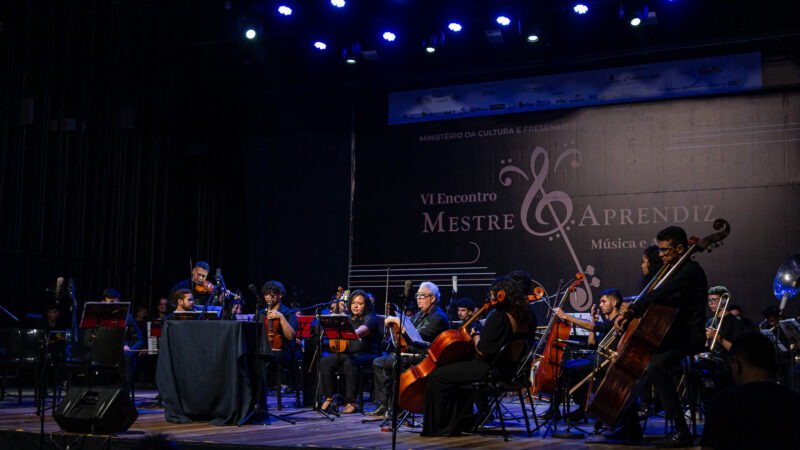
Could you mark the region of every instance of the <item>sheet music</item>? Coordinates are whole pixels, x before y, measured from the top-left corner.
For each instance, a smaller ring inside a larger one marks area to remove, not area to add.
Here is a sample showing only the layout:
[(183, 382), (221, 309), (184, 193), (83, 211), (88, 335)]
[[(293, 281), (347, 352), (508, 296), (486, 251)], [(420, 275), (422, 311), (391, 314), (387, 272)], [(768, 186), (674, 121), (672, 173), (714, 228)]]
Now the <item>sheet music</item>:
[(431, 345), (422, 339), (418, 331), (412, 323), (411, 318), (404, 316), (401, 319), (402, 327), (404, 330), (406, 335), (410, 338), (411, 342), (417, 345), (424, 346), (426, 347)]

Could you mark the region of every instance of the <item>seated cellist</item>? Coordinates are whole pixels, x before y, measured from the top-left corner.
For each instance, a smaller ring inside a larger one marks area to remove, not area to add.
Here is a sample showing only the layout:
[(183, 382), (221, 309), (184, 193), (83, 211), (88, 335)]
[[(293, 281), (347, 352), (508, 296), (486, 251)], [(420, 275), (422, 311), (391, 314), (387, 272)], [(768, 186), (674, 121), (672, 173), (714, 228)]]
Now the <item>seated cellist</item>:
[[(456, 436), (471, 425), (471, 399), (469, 383), (483, 379), (489, 374), (490, 364), (505, 345), (514, 340), (525, 340), (529, 337), (528, 328), (531, 320), (527, 300), (516, 282), (506, 276), (495, 280), (490, 288), (491, 299), (498, 302), (493, 312), (488, 316), (475, 345), (475, 355), (470, 359), (435, 368), (429, 375), (425, 390), (423, 436)], [(508, 354), (511, 363), (522, 355)], [(511, 370), (515, 364), (507, 364)], [(523, 351), (520, 345), (518, 352)], [(501, 373), (501, 377), (509, 375)]]
[[(430, 343), (443, 332), (451, 328), (445, 312), (438, 304), (440, 295), (438, 286), (431, 282), (425, 281), (420, 284), (416, 296), (416, 301), (419, 311), (412, 317), (411, 322), (417, 330), (424, 341)], [(391, 396), (393, 383), (392, 372), (395, 360), (395, 354), (391, 353), (386, 356), (375, 358), (373, 362), (375, 397), (380, 403), (379, 407), (369, 414), (373, 415), (385, 415), (389, 413), (389, 400)], [(427, 350), (410, 343), (407, 353), (414, 355), (402, 361), (402, 371), (412, 364), (417, 364), (425, 358)], [(399, 319), (395, 317), (386, 317), (384, 326), (399, 325)]]

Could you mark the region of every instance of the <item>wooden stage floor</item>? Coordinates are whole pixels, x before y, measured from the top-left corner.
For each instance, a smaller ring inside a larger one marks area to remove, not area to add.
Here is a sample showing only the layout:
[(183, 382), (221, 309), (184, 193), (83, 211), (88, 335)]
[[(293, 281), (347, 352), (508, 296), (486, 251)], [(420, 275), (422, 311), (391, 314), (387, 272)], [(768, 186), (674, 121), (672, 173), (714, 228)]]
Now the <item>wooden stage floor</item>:
[[(331, 421), (312, 411), (291, 416), (298, 422), (294, 425), (274, 419), (270, 422), (251, 424), (240, 427), (217, 427), (205, 423), (175, 424), (164, 421), (164, 410), (155, 404), (156, 391), (137, 391), (138, 419), (127, 432), (116, 434), (110, 437), (101, 435), (82, 436), (78, 433), (62, 432), (50, 413), (46, 414), (45, 427), (46, 448), (73, 448), (135, 448), (136, 440), (153, 433), (163, 433), (180, 448), (282, 448), (293, 447), (391, 449), (391, 433), (381, 431), (379, 422), (361, 423), (370, 417), (357, 414), (342, 416)], [(543, 428), (530, 437), (526, 436), (524, 424), (510, 420), (506, 424), (512, 435), (507, 443), (501, 436), (468, 435), (450, 438), (420, 438), (420, 428), (401, 427), (397, 435), (397, 449), (423, 448), (535, 448), (544, 447), (564, 449), (632, 449), (631, 445), (588, 443), (583, 439), (557, 439), (545, 434)], [(0, 402), (0, 446), (4, 449), (38, 447), (40, 422), (36, 415), (32, 396), (26, 396), (19, 407), (15, 398)], [(653, 416), (648, 422), (644, 438), (651, 441), (662, 437), (664, 432), (664, 420)], [(507, 399), (504, 403), (512, 413), (520, 415), (519, 402)], [(299, 411), (291, 407), (279, 411), (284, 414)], [(592, 424), (581, 423), (581, 427), (588, 431), (592, 430)], [(536, 408), (541, 412), (548, 406), (543, 403)], [(565, 424), (560, 422), (558, 431), (563, 431)], [(274, 405), (274, 398), (270, 398), (270, 405)], [(698, 433), (703, 429), (699, 422)]]

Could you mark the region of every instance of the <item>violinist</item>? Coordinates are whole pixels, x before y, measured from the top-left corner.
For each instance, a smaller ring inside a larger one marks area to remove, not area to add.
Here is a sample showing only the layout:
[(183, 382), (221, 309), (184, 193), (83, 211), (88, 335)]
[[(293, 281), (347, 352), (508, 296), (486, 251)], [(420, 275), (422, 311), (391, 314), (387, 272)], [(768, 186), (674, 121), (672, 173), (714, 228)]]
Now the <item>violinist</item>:
[[(440, 334), (451, 328), (445, 312), (439, 305), (440, 292), (437, 285), (428, 281), (421, 283), (416, 296), (416, 301), (419, 311), (411, 318), (411, 322), (425, 342), (430, 343)], [(392, 353), (386, 356), (376, 358), (373, 362), (374, 383), (376, 400), (380, 402), (380, 406), (369, 414), (378, 416), (390, 413), (389, 402), (393, 384), (392, 373), (396, 355)], [(409, 342), (407, 353), (413, 355), (401, 361), (401, 371), (413, 364), (417, 364), (425, 358), (427, 348), (421, 347)], [(399, 326), (401, 321), (396, 317), (386, 317), (384, 327)]]
[(334, 380), (335, 370), (339, 371), (345, 380), (345, 390), (344, 397), (347, 402), (346, 407), (342, 410), (342, 414), (350, 414), (357, 411), (356, 390), (357, 383), (355, 371), (355, 365), (370, 364), (378, 355), (378, 322), (372, 304), (367, 298), (367, 294), (362, 290), (356, 290), (351, 295), (349, 300), (348, 317), (359, 338), (358, 340), (339, 340), (338, 345), (331, 344), (331, 353), (321, 359), (320, 365), (321, 379), (321, 391), (325, 399), (321, 406), (321, 410), (327, 410), (333, 402)]
[(169, 298), (172, 299), (176, 291), (180, 289), (187, 289), (191, 291), (196, 304), (202, 307), (208, 301), (213, 290), (213, 284), (206, 280), (210, 269), (208, 263), (201, 261), (197, 261), (191, 271), (191, 278), (177, 283), (171, 290)]
[(523, 349), (523, 343), (528, 340), (530, 319), (527, 298), (520, 289), (517, 283), (507, 277), (500, 277), (493, 282), (490, 290), (491, 302), (496, 303), (495, 310), (488, 316), (476, 344), (473, 358), (435, 368), (430, 374), (426, 386), (424, 404), (424, 418), (422, 436), (458, 436), (466, 429), (472, 427), (471, 413), (472, 391), (471, 383), (487, 378), (490, 368), (490, 364), (503, 347), (513, 341), (519, 341), (520, 346), (512, 346), (506, 362), (498, 367), (500, 380), (513, 374), (514, 369)]
[(267, 344), (271, 349), (271, 362), (287, 366), (293, 360), (294, 346), (294, 340), (298, 326), (298, 321), (294, 312), (280, 302), (286, 293), (283, 283), (277, 281), (268, 281), (261, 288), (261, 293), (266, 302), (267, 306), (266, 310), (259, 311), (258, 322), (262, 323), (267, 319), (267, 340), (270, 334), (274, 336), (272, 341)]
[[(677, 391), (676, 380), (672, 376), (672, 372), (680, 367), (680, 362), (687, 356), (701, 351), (705, 342), (705, 312), (708, 287), (705, 272), (696, 261), (688, 260), (675, 273), (657, 288), (645, 294), (637, 301), (631, 305), (623, 304), (620, 310), (620, 315), (615, 322), (615, 327), (619, 329), (624, 328), (632, 317), (642, 317), (650, 304), (660, 304), (678, 307), (677, 315), (659, 347), (649, 361), (647, 369), (667, 419), (673, 421), (675, 425), (674, 429), (669, 435), (654, 444), (661, 447), (681, 447), (691, 445), (693, 440), (683, 413)], [(657, 235), (659, 253), (663, 264), (675, 265), (689, 248), (686, 232), (681, 227), (671, 226), (660, 231)], [(631, 422), (626, 424), (632, 428), (639, 425)]]

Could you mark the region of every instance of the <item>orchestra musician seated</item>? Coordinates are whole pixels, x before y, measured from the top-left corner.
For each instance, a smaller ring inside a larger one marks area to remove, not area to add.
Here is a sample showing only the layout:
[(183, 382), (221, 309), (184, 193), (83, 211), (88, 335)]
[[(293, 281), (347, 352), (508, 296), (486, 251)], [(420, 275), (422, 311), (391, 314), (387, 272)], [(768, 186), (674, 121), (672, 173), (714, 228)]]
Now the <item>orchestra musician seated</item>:
[(175, 312), (190, 312), (195, 310), (194, 303), (194, 298), (192, 292), (188, 289), (178, 289), (173, 293), (172, 298), (173, 304), (176, 305), (174, 312), (166, 315), (164, 320), (174, 320), (175, 316)]
[(529, 326), (531, 318), (527, 298), (522, 292), (517, 283), (508, 277), (500, 277), (493, 282), (490, 289), (491, 301), (496, 302), (495, 309), (487, 318), (475, 345), (475, 352), (470, 359), (436, 367), (430, 374), (426, 385), (424, 403), (424, 418), (422, 436), (458, 436), (463, 431), (473, 426), (471, 388), (470, 383), (482, 380), (488, 376), (492, 361), (505, 346), (513, 341), (517, 341), (521, 345), (510, 347), (506, 363), (499, 366), (501, 379), (511, 376), (524, 348), (524, 343), (529, 340)]
[[(417, 330), (420, 336), (425, 342), (430, 343), (440, 334), (451, 328), (446, 314), (439, 304), (440, 293), (437, 285), (428, 281), (421, 283), (416, 294), (416, 302), (419, 309), (411, 319), (411, 323)], [(393, 382), (393, 368), (395, 360), (395, 353), (391, 352), (386, 356), (375, 358), (372, 365), (374, 375), (375, 397), (380, 404), (378, 408), (372, 411), (370, 415), (389, 415), (391, 410), (390, 399)], [(408, 343), (408, 348), (406, 352), (409, 356), (401, 360), (401, 372), (411, 365), (420, 363), (426, 356), (427, 348), (419, 346), (413, 343)], [(397, 317), (385, 317), (385, 327), (399, 326), (400, 322)]]
[(264, 323), (266, 318), (267, 336), (268, 340), (271, 333), (274, 337), (269, 343), (271, 355), (268, 362), (288, 367), (294, 356), (294, 340), (298, 326), (297, 316), (281, 302), (286, 292), (283, 284), (278, 281), (267, 281), (261, 288), (261, 293), (268, 307), (258, 313), (258, 323)]
[[(600, 293), (599, 310), (593, 303), (590, 310), (590, 321), (585, 321), (566, 313), (559, 308), (554, 308), (554, 312), (560, 318), (590, 332), (587, 342), (589, 347), (596, 347), (598, 342), (613, 328), (613, 322), (619, 314), (619, 309), (623, 302), (623, 297), (620, 291), (616, 289), (608, 289)], [(592, 371), (592, 360), (585, 358), (576, 358), (565, 361), (565, 375), (567, 379), (567, 385), (571, 387), (582, 379)], [(573, 399), (578, 408), (570, 413), (569, 418), (573, 421), (579, 421), (584, 419), (586, 406), (588, 384), (584, 383), (573, 395)], [(558, 405), (560, 398), (553, 398), (553, 404)], [(616, 349), (616, 343), (611, 343), (608, 347)], [(600, 321), (600, 315), (604, 318)]]
[(334, 382), (335, 373), (338, 369), (345, 382), (344, 398), (347, 403), (346, 407), (342, 410), (342, 414), (350, 414), (357, 411), (356, 393), (357, 385), (355, 366), (369, 364), (378, 356), (378, 322), (372, 304), (367, 298), (367, 294), (362, 290), (355, 290), (349, 298), (348, 317), (359, 338), (355, 340), (338, 339), (331, 342), (331, 353), (321, 359), (320, 364), (321, 380), (320, 378), (321, 392), (325, 399), (321, 407), (322, 410), (327, 410), (333, 402)]
[(800, 408), (800, 394), (774, 382), (777, 369), (774, 343), (764, 335), (754, 332), (743, 334), (734, 339), (730, 348), (732, 373), (737, 387), (719, 392), (712, 401), (707, 413), (701, 443), (702, 449), (795, 449), (800, 441)]
[[(456, 306), (458, 320), (465, 324), (475, 313), (475, 306), (473, 300), (468, 297), (464, 297), (457, 300), (454, 305)], [(469, 326), (468, 333), (477, 342), (477, 336), (481, 333), (482, 325), (479, 320), (474, 320)]]

